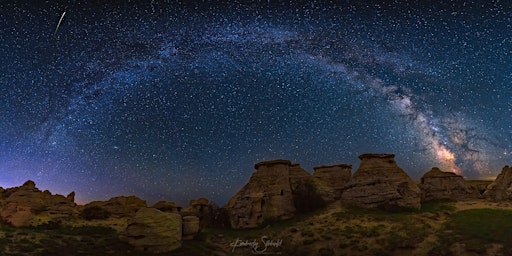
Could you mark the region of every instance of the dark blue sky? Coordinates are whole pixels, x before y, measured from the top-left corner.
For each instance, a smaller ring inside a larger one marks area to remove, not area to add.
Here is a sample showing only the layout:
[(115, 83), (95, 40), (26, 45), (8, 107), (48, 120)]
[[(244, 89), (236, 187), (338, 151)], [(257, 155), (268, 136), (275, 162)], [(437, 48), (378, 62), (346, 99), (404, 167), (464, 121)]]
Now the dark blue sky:
[[(468, 178), (489, 178), (497, 175), (503, 166), (512, 162), (512, 7), (502, 1), (451, 1), (430, 5), (402, 1), (385, 4), (352, 1), (336, 4), (321, 2), (302, 4), (261, 2), (183, 4), (178, 1), (135, 1), (104, 4), (79, 1), (35, 1), (23, 4), (6, 1), (0, 2), (0, 131), (0, 187), (12, 187), (32, 178), (40, 188), (63, 194), (76, 190), (78, 202), (107, 199), (113, 196), (134, 194), (149, 201), (166, 200), (183, 204), (192, 198), (207, 197), (222, 205), (248, 181), (255, 162), (280, 158), (289, 159), (312, 171), (313, 166), (340, 163), (359, 165), (357, 156), (363, 153), (395, 153), (399, 165), (415, 179), (434, 166), (459, 173)], [(66, 12), (58, 31), (54, 33), (62, 13)]]

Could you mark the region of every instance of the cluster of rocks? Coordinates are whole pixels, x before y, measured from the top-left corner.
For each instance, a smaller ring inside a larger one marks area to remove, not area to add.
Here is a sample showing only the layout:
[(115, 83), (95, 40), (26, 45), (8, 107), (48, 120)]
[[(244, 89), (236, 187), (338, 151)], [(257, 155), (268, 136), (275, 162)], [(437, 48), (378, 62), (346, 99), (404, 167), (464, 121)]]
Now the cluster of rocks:
[(293, 164), (288, 160), (273, 160), (255, 164), (256, 171), (252, 176), (249, 181), (236, 195), (232, 197), (224, 208), (227, 213), (231, 227), (236, 229), (243, 228), (252, 228), (260, 226), (267, 221), (282, 220), (292, 218), (296, 212), (308, 211), (316, 208), (326, 203), (334, 201), (340, 198), (342, 189), (351, 177), (351, 165), (324, 166), (315, 168), (315, 173), (311, 175), (297, 164)]
[(135, 196), (121, 196), (112, 198), (106, 201), (94, 201), (84, 205), (77, 205), (74, 201), (74, 191), (66, 197), (59, 195), (54, 195), (47, 191), (42, 191), (38, 189), (33, 181), (27, 181), (22, 186), (6, 189), (0, 188), (0, 216), (2, 221), (15, 227), (36, 226), (52, 222), (57, 223), (68, 223), (75, 226), (77, 220), (82, 219), (93, 222), (85, 225), (117, 225), (117, 222), (109, 222), (109, 220), (126, 219), (126, 224), (121, 227), (120, 239), (135, 247), (146, 251), (157, 252), (164, 252), (173, 250), (181, 246), (182, 240), (192, 239), (205, 227), (211, 224), (214, 220), (218, 207), (204, 198), (191, 201), (188, 207), (184, 208), (170, 202), (161, 201), (149, 207), (145, 201)]
[[(209, 202), (206, 198), (201, 198), (197, 200), (191, 200), (189, 207), (185, 208), (179, 206), (171, 202), (160, 201), (150, 207), (141, 204), (131, 218), (126, 228), (120, 235), (120, 239), (137, 248), (146, 251), (157, 253), (161, 253), (171, 251), (180, 247), (182, 240), (190, 240), (195, 238), (203, 228), (212, 223), (217, 207), (214, 203)], [(135, 204), (121, 204), (127, 206), (128, 212), (135, 208)], [(137, 202), (136, 198), (124, 202)]]
[(254, 172), (249, 181), (228, 203), (222, 210), (226, 211), (231, 228), (238, 229), (259, 227), (268, 220), (280, 220), (292, 218), (297, 212), (312, 210), (326, 204), (339, 201), (345, 204), (366, 208), (378, 208), (390, 210), (405, 209), (420, 209), (422, 202), (447, 199), (452, 200), (474, 199), (483, 197), (494, 200), (507, 200), (512, 199), (512, 168), (506, 166), (496, 180), (487, 188), (482, 196), (478, 188), (467, 183), (463, 177), (452, 172), (445, 172), (436, 167), (425, 173), (419, 183), (412, 180), (404, 170), (399, 167), (395, 161), (393, 154), (363, 154), (358, 157), (362, 160), (359, 167), (352, 176), (352, 166), (345, 164), (315, 167), (313, 175), (303, 169), (297, 164), (293, 164), (287, 160), (276, 160), (257, 163)]
[(3, 221), (17, 227), (36, 225), (46, 222), (60, 220), (69, 218), (77, 213), (76, 206), (74, 199), (74, 192), (70, 193), (67, 197), (60, 195), (52, 195), (48, 190), (42, 191), (35, 187), (35, 183), (29, 180), (21, 186), (7, 189), (0, 188), (0, 215)]
[(14, 226), (34, 226), (52, 221), (67, 221), (79, 218), (90, 220), (109, 219), (127, 219), (126, 223), (120, 230), (120, 239), (141, 250), (159, 253), (171, 251), (180, 247), (183, 240), (194, 239), (203, 228), (212, 225), (237, 229), (261, 227), (266, 221), (284, 220), (294, 217), (297, 213), (311, 211), (330, 203), (337, 202), (365, 208), (399, 209), (406, 208), (420, 209), (422, 202), (442, 199), (459, 200), (475, 198), (484, 198), (495, 201), (512, 200), (512, 167), (505, 166), (494, 182), (487, 187), (482, 195), (477, 187), (468, 184), (463, 177), (451, 172), (444, 172), (435, 167), (424, 174), (419, 183), (414, 182), (396, 163), (393, 154), (362, 154), (360, 165), (352, 176), (352, 165), (343, 164), (315, 167), (312, 175), (297, 164), (293, 164), (288, 160), (277, 160), (255, 163), (255, 171), (246, 185), (230, 199), (226, 206), (220, 208), (205, 198), (191, 200), (188, 207), (182, 207), (172, 202), (160, 201), (151, 206), (147, 205), (146, 201), (134, 196), (125, 196), (115, 197), (105, 201), (94, 201), (82, 206), (78, 205), (74, 202), (74, 191), (65, 197), (61, 195), (53, 195), (48, 191), (40, 191), (31, 180), (26, 182), (21, 186), (7, 189), (0, 188), (0, 214), (1, 220)]

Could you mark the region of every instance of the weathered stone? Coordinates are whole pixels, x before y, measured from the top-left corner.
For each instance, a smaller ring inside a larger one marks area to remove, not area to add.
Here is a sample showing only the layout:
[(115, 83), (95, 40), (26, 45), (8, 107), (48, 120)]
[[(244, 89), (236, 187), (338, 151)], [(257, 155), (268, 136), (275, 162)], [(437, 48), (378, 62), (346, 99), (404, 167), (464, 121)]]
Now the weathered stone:
[(447, 199), (458, 200), (472, 198), (478, 198), (480, 194), (476, 188), (467, 184), (463, 178), (463, 177), (452, 172), (442, 172), (439, 168), (435, 167), (423, 175), (420, 186), (422, 193), (422, 200), (425, 201), (443, 199)]
[(500, 174), (496, 177), (495, 181), (490, 184), (487, 188), (483, 195), (486, 199), (494, 201), (512, 200), (512, 168), (507, 165), (502, 170)]
[(76, 204), (72, 201), (60, 195), (53, 195), (48, 191), (43, 192), (36, 188), (34, 181), (27, 181), (20, 187), (10, 190), (9, 196), (4, 201), (0, 214), (3, 220), (17, 227), (34, 225), (40, 223), (34, 223), (35, 216), (47, 215), (47, 220), (70, 217), (76, 212), (75, 208)]
[(114, 197), (106, 201), (94, 201), (89, 203), (85, 205), (85, 208), (95, 206), (101, 207), (111, 213), (113, 217), (133, 217), (138, 210), (142, 208), (146, 208), (147, 206), (146, 201), (143, 200), (135, 196), (120, 196), (118, 197)]
[(75, 192), (74, 191), (72, 192), (66, 196), (67, 199), (74, 202), (75, 198)]
[(361, 164), (348, 183), (345, 190), (342, 194), (342, 200), (346, 203), (366, 208), (382, 208), (386, 209), (403, 208), (420, 208), (421, 191), (412, 179), (396, 164), (393, 154), (364, 154), (358, 157), (361, 159)]
[(290, 185), (289, 174), (289, 169), (291, 162), (287, 160), (276, 160), (258, 163), (254, 166), (257, 170), (252, 176), (247, 184), (234, 196), (229, 201), (226, 207), (232, 228), (252, 228), (257, 227), (262, 224), (265, 220), (279, 220), (288, 219), (294, 216), (295, 208), (293, 204), (293, 197)]
[(323, 199), (327, 202), (332, 202), (340, 199), (343, 190), (351, 178), (352, 173), (352, 165), (340, 164), (341, 165), (324, 166), (314, 167), (314, 171), (313, 176), (316, 179), (318, 188), (321, 192)]
[(297, 212), (307, 212), (318, 208), (324, 206), (328, 199), (333, 197), (333, 191), (322, 184), (312, 176), (298, 164), (292, 164), (289, 169), (289, 177), (293, 198), (294, 207), (296, 208)]
[(185, 240), (190, 240), (194, 238), (200, 231), (200, 221), (198, 217), (194, 216), (186, 216), (182, 218), (183, 224), (183, 234), (182, 239)]
[(162, 201), (160, 201), (151, 206), (151, 208), (155, 208), (163, 212), (178, 213), (181, 211), (182, 207), (178, 206), (176, 203), (172, 202)]
[(180, 214), (183, 216), (195, 216), (199, 218), (200, 224), (200, 229), (210, 225), (214, 221), (215, 217), (215, 211), (217, 211), (218, 207), (216, 204), (209, 202), (209, 200), (205, 198), (200, 198), (196, 200), (190, 200), (189, 207), (184, 209)]
[(181, 247), (182, 229), (182, 219), (180, 215), (175, 213), (166, 213), (153, 208), (140, 208), (136, 213), (133, 219), (129, 224), (124, 232), (120, 235), (120, 239), (124, 241), (138, 249), (154, 253), (163, 253), (171, 251)]

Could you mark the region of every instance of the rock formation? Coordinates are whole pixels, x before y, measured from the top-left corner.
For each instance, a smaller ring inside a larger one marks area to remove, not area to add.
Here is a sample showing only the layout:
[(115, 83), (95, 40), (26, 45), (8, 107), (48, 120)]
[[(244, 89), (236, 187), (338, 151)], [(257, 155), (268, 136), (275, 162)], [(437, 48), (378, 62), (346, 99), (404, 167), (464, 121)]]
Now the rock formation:
[(153, 208), (140, 208), (136, 213), (133, 219), (129, 224), (124, 232), (120, 235), (120, 239), (124, 241), (138, 249), (154, 253), (165, 253), (176, 249), (181, 246), (182, 236), (182, 219), (180, 215), (175, 213), (166, 213)]
[(346, 186), (346, 190), (342, 194), (342, 200), (346, 203), (365, 208), (381, 208), (385, 209), (406, 208), (420, 208), (421, 191), (412, 179), (396, 164), (393, 154), (364, 154), (359, 156), (361, 163), (349, 182)]
[(214, 221), (215, 217), (215, 213), (218, 209), (218, 206), (216, 204), (209, 202), (209, 200), (205, 198), (200, 198), (196, 200), (191, 200), (188, 207), (183, 209), (180, 213), (183, 216), (195, 216), (199, 219), (200, 225), (200, 229), (202, 229), (210, 224)]
[(503, 167), (502, 171), (496, 178), (494, 182), (489, 185), (483, 195), (486, 199), (494, 201), (512, 200), (512, 167), (507, 166)]
[(441, 199), (447, 199), (458, 200), (470, 198), (478, 198), (480, 194), (476, 188), (467, 184), (463, 178), (463, 177), (452, 172), (442, 172), (439, 168), (435, 167), (423, 175), (420, 186), (422, 193), (422, 200), (425, 201)]
[(352, 173), (352, 165), (340, 164), (341, 165), (324, 166), (314, 167), (314, 171), (313, 176), (317, 181), (316, 183), (319, 191), (323, 198), (327, 202), (332, 202), (340, 199), (343, 190), (346, 184), (350, 181)]
[(163, 212), (178, 213), (181, 211), (182, 207), (178, 206), (176, 203), (172, 202), (162, 201), (160, 201), (151, 206), (151, 208), (155, 208)]
[(247, 184), (235, 195), (230, 199), (226, 207), (232, 228), (252, 228), (257, 227), (262, 224), (265, 220), (281, 220), (288, 219), (294, 216), (295, 208), (293, 204), (293, 197), (290, 185), (290, 180), (289, 169), (291, 162), (287, 160), (273, 160), (275, 161), (260, 162), (255, 165), (256, 172), (252, 176)]
[(322, 184), (316, 180), (305, 170), (298, 164), (294, 164), (289, 167), (289, 177), (293, 198), (293, 204), (297, 211), (298, 212), (307, 212), (316, 209), (325, 205), (326, 201), (333, 197), (333, 191), (327, 188)]
[(190, 240), (194, 238), (200, 231), (200, 222), (198, 217), (194, 216), (186, 216), (182, 218), (183, 223), (182, 236), (183, 241), (184, 240)]
[(47, 190), (43, 192), (36, 188), (34, 181), (27, 181), (20, 187), (12, 188), (4, 191), (4, 193), (8, 191), (8, 196), (2, 203), (0, 214), (3, 220), (17, 227), (35, 225), (52, 220), (69, 217), (76, 213), (75, 207), (76, 205), (73, 201), (61, 195), (53, 195)]
[[(279, 220), (288, 219), (294, 216), (296, 212), (305, 212), (313, 210), (325, 205), (326, 200), (335, 200), (335, 188), (330, 184), (337, 184), (337, 181), (327, 183), (316, 179), (297, 164), (292, 164), (287, 160), (273, 160), (255, 164), (256, 173), (255, 171), (247, 184), (234, 196), (230, 200), (224, 208), (220, 209), (215, 217), (217, 221), (224, 219), (222, 213), (226, 212), (232, 228), (252, 228), (257, 227), (262, 224), (265, 220)], [(334, 170), (327, 170), (328, 173)]]
[(109, 212), (114, 217), (120, 218), (121, 217), (133, 217), (139, 209), (147, 207), (146, 201), (143, 200), (135, 196), (121, 196), (117, 197), (113, 197), (107, 201), (94, 201), (89, 203), (84, 206), (84, 208), (93, 207), (93, 206), (102, 208)]

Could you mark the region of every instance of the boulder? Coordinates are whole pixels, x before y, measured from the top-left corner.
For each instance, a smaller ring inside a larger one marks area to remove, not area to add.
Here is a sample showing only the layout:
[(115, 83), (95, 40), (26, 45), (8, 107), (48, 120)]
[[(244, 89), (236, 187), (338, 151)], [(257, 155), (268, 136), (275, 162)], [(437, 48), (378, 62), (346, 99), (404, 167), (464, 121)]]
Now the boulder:
[(322, 195), (323, 199), (327, 202), (332, 202), (340, 199), (343, 190), (351, 178), (352, 172), (352, 165), (344, 164), (340, 164), (338, 165), (324, 166), (314, 167), (314, 171), (313, 176), (315, 178), (317, 186)]
[(412, 179), (396, 164), (393, 154), (364, 154), (359, 156), (361, 160), (361, 164), (346, 186), (346, 190), (344, 190), (341, 197), (343, 202), (360, 207), (367, 208), (400, 209), (401, 208), (411, 208), (420, 209), (421, 191)]
[(147, 251), (153, 253), (166, 253), (181, 247), (182, 235), (182, 219), (180, 215), (175, 213), (166, 213), (154, 208), (148, 208), (144, 207), (139, 209), (136, 213), (132, 221), (128, 225), (125, 231), (120, 235), (120, 239), (140, 250)]
[(146, 201), (143, 200), (135, 196), (120, 196), (118, 197), (114, 197), (106, 201), (94, 201), (87, 204), (83, 207), (86, 208), (96, 206), (106, 210), (111, 213), (112, 217), (120, 218), (125, 217), (133, 217), (138, 210), (142, 208), (146, 208), (147, 206)]
[(466, 183), (463, 177), (452, 172), (442, 172), (439, 168), (435, 167), (423, 175), (420, 186), (422, 193), (422, 200), (426, 201), (444, 199), (458, 200), (470, 198), (478, 198), (480, 194), (477, 188)]
[(200, 221), (198, 217), (194, 216), (186, 216), (182, 218), (183, 223), (183, 227), (182, 234), (183, 234), (182, 239), (185, 240), (190, 240), (194, 238), (200, 231)]
[(245, 228), (253, 228), (257, 227), (267, 220), (282, 220), (294, 217), (295, 210), (290, 182), (290, 178), (289, 171), (291, 162), (287, 160), (275, 160), (273, 161), (260, 162), (255, 165), (256, 172), (252, 175), (248, 183), (236, 194), (231, 198), (225, 207), (229, 216), (231, 227), (236, 229)]
[(500, 174), (496, 177), (495, 181), (490, 184), (482, 195), (488, 200), (495, 201), (512, 200), (512, 168), (507, 165), (502, 170)]

